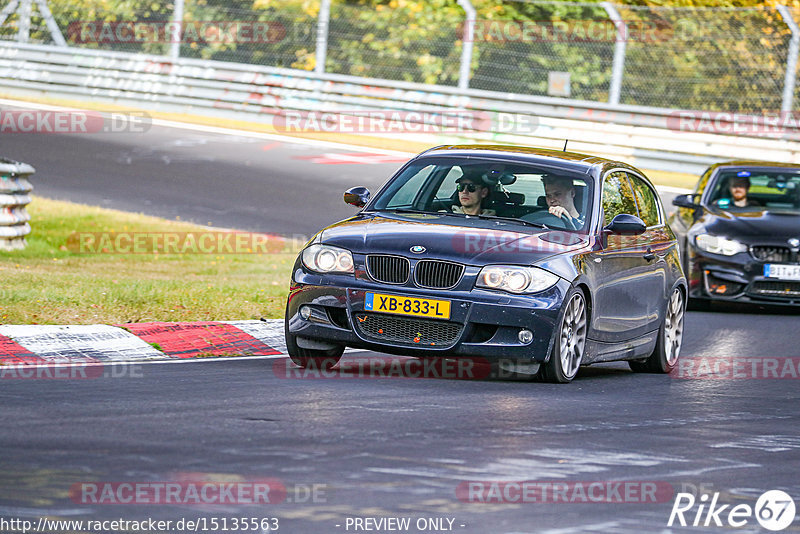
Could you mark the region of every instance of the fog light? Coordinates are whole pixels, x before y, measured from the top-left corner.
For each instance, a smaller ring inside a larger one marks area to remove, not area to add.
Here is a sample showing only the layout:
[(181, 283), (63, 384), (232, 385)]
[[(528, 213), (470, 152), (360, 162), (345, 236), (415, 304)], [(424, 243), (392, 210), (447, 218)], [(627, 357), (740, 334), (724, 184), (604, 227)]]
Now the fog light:
[(530, 330), (524, 329), (522, 329), (518, 334), (518, 338), (520, 342), (524, 344), (528, 344), (532, 342), (533, 338), (533, 334)]
[(299, 312), (300, 315), (302, 319), (307, 320), (310, 316), (312, 311), (310, 307), (304, 305), (300, 307)]

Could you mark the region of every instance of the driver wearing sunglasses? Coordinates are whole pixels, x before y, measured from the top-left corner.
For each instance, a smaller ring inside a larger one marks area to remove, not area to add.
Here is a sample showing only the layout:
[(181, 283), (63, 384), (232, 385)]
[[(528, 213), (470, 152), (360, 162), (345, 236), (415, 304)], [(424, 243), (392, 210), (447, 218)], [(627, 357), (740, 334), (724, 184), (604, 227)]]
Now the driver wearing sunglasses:
[(490, 191), (488, 187), (482, 183), (481, 178), (464, 175), (456, 180), (459, 201), (461, 205), (454, 205), (452, 209), (453, 213), (460, 213), (468, 215), (495, 215), (495, 211), (490, 209), (484, 209), (482, 206)]

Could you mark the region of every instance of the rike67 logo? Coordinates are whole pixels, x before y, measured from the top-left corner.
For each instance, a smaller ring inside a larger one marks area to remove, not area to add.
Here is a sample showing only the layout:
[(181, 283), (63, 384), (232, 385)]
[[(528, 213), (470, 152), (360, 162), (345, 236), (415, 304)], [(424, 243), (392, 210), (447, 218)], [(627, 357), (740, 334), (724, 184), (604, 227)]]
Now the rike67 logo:
[(672, 526), (676, 521), (680, 526), (707, 527), (713, 526), (720, 527), (727, 526), (735, 528), (745, 527), (755, 517), (760, 526), (771, 531), (781, 531), (790, 526), (794, 520), (796, 510), (794, 500), (785, 492), (778, 490), (771, 490), (762, 494), (756, 502), (754, 508), (747, 504), (719, 504), (719, 492), (715, 492), (709, 499), (709, 494), (702, 494), (697, 500), (692, 493), (677, 493), (667, 526)]

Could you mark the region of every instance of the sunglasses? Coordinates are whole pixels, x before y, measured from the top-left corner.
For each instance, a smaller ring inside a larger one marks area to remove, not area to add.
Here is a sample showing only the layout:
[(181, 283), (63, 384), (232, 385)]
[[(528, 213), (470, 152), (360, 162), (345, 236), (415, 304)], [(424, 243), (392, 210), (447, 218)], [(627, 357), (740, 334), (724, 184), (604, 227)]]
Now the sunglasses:
[(473, 193), (477, 191), (478, 187), (476, 184), (468, 183), (470, 184), (459, 183), (461, 184), (457, 184), (457, 191), (461, 192), (466, 191)]

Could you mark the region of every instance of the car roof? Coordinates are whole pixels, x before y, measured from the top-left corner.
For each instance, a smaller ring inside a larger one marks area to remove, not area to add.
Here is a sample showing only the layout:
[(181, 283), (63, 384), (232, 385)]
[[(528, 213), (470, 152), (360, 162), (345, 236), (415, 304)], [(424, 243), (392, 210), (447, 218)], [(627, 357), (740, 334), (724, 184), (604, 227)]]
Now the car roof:
[[(417, 157), (443, 156), (468, 157), (500, 157), (526, 163), (555, 164), (573, 171), (593, 175), (599, 177), (606, 169), (619, 168), (634, 171), (644, 177), (644, 173), (632, 166), (619, 161), (612, 160), (592, 155), (526, 146), (500, 145), (445, 145), (432, 148), (422, 153)], [(593, 173), (595, 169), (600, 172)]]
[(764, 168), (777, 168), (796, 169), (800, 170), (800, 164), (773, 162), (750, 160), (732, 160), (725, 162), (719, 162), (710, 166), (706, 172), (722, 167), (741, 167)]

